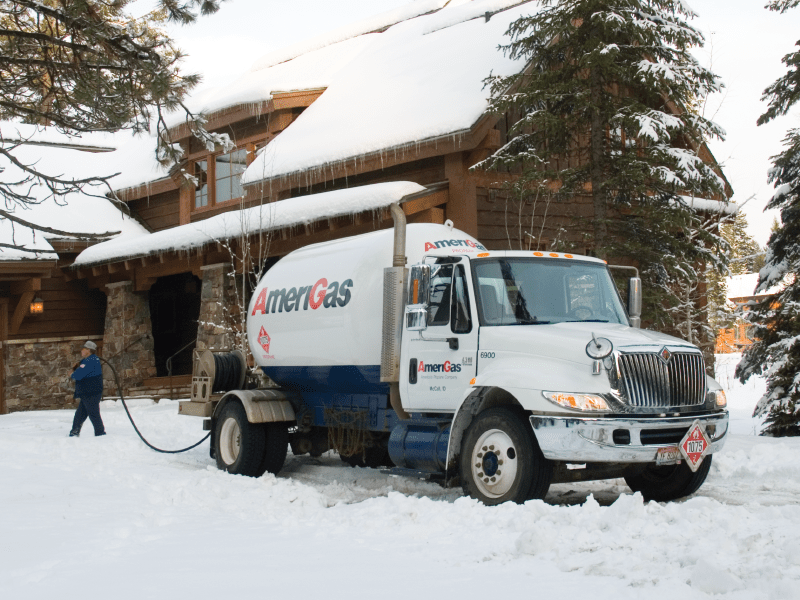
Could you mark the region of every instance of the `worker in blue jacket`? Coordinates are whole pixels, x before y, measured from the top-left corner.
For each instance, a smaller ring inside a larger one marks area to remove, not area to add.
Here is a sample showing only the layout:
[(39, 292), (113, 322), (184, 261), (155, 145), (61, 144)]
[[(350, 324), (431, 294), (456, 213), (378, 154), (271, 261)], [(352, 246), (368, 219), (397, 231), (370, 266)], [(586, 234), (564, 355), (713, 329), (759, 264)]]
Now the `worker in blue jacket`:
[(87, 417), (91, 420), (96, 437), (106, 434), (100, 414), (99, 404), (102, 398), (103, 388), (103, 377), (101, 364), (99, 359), (96, 355), (97, 345), (91, 341), (87, 341), (81, 350), (82, 360), (74, 366), (71, 378), (75, 380), (75, 390), (74, 397), (81, 400), (75, 413), (70, 437), (75, 437), (79, 436), (81, 428)]

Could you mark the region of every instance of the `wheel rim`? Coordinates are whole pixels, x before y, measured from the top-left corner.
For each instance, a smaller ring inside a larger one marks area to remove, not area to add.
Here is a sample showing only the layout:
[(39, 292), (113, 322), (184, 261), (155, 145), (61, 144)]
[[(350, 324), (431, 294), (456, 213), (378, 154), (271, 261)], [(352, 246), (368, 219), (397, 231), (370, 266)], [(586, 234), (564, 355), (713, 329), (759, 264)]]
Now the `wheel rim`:
[(504, 431), (497, 429), (493, 429), (485, 432), (480, 436), (473, 448), (471, 464), (472, 475), (479, 491), (488, 498), (500, 498), (510, 490), (516, 478), (518, 463), (517, 456), (518, 452), (511, 437)]
[(241, 437), (240, 428), (235, 418), (227, 418), (223, 423), (220, 433), (219, 443), (221, 456), (225, 464), (230, 465), (234, 463), (238, 457), (240, 451)]

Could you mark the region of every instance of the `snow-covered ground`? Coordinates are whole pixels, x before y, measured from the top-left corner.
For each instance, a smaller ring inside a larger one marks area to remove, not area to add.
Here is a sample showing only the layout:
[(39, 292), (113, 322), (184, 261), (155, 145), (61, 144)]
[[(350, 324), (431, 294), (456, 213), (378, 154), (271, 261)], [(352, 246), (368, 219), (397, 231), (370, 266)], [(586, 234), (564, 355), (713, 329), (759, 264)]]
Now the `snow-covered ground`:
[[(104, 598), (331, 598), (530, 598), (767, 599), (800, 599), (800, 440), (754, 437), (758, 424), (749, 416), (763, 388), (763, 381), (741, 386), (732, 379), (736, 359), (726, 358), (719, 363), (719, 378), (728, 389), (734, 430), (723, 452), (715, 456), (709, 480), (693, 498), (671, 504), (645, 503), (620, 481), (553, 486), (546, 500), (488, 508), (434, 484), (345, 467), (332, 452), (319, 459), (289, 456), (282, 474), (253, 479), (218, 472), (209, 456), (207, 443), (183, 455), (156, 454), (138, 441), (120, 405), (107, 401), (102, 409), (109, 436), (94, 439), (88, 421), (82, 438), (67, 439), (72, 411), (13, 413), (0, 419), (0, 599)], [(175, 402), (138, 403), (132, 408), (136, 422), (154, 444), (168, 448), (188, 445), (202, 435), (199, 419), (178, 416)]]

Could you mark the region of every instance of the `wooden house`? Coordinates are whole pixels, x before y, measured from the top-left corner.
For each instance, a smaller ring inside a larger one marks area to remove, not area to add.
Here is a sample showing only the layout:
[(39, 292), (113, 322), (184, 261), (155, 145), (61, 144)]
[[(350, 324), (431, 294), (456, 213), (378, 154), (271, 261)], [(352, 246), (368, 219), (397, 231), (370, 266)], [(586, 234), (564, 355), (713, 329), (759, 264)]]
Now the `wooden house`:
[[(552, 205), (513, 205), (502, 187), (514, 175), (471, 168), (505, 143), (511, 117), (487, 115), (486, 76), (518, 73), (526, 66), (497, 50), (510, 24), (531, 8), (527, 0), (476, 0), (458, 3), (423, 1), (260, 58), (238, 81), (191, 99), (190, 108), (206, 113), (208, 130), (228, 134), (235, 148), (209, 150), (198, 143), (186, 125), (176, 120), (171, 127), (172, 138), (184, 148), (184, 162), (170, 173), (159, 171), (138, 142), (125, 152), (132, 159), (115, 191), (149, 233), (101, 242), (57, 265), (65, 283), (106, 297), (104, 326), (84, 330), (103, 338), (103, 352), (119, 365), (127, 394), (178, 388), (189, 379), (193, 348), (224, 348), (234, 343), (238, 307), (247, 299), (243, 278), (300, 246), (392, 226), (387, 206), (400, 201), (409, 222), (443, 223), (448, 219), (492, 249), (548, 248), (564, 230), (578, 242), (582, 234), (569, 230), (574, 216), (591, 216), (591, 199)], [(714, 161), (707, 149), (701, 149), (704, 159)], [(724, 208), (724, 199), (706, 201)]]

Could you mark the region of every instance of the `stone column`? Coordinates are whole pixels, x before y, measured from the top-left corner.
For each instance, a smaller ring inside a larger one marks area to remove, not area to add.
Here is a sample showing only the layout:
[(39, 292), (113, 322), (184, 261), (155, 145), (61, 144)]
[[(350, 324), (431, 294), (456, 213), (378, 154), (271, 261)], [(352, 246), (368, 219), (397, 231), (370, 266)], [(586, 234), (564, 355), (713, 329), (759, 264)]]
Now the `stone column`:
[[(103, 357), (111, 363), (117, 371), (124, 394), (132, 387), (140, 387), (144, 380), (156, 375), (153, 337), (148, 292), (134, 292), (132, 281), (107, 284), (107, 301), (103, 347)], [(105, 389), (107, 395), (116, 394), (116, 388), (113, 375), (107, 366), (104, 370)]]
[(230, 274), (232, 269), (230, 263), (220, 263), (201, 267), (202, 276), (201, 301), (196, 349), (231, 350), (236, 347), (236, 332), (238, 328), (238, 317), (239, 313), (235, 283)]

